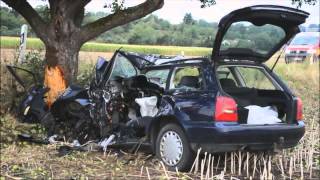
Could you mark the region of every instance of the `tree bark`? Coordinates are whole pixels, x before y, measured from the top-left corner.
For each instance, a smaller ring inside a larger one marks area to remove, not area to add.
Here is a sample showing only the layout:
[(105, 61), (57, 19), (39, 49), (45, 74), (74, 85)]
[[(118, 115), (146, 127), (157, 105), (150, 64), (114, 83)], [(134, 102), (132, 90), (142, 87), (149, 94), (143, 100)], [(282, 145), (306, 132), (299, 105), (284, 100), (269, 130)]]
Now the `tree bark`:
[(66, 81), (69, 85), (77, 81), (76, 80), (76, 79), (78, 71), (78, 58), (79, 52), (78, 48), (70, 47), (69, 43), (59, 43), (58, 47), (46, 46), (46, 52), (45, 56), (46, 56), (47, 65), (54, 67), (54, 66), (59, 65), (63, 70), (64, 77)]
[[(54, 66), (58, 65), (62, 67), (65, 79), (68, 85), (69, 84), (76, 82), (78, 70), (78, 56), (80, 48), (82, 44), (79, 40), (80, 27), (77, 23), (78, 17), (84, 16), (84, 8), (85, 2), (89, 2), (88, 0), (82, 1), (58, 0), (49, 0), (50, 5), (51, 19), (47, 33), (48, 37), (50, 37), (48, 43), (46, 43), (46, 62), (48, 66)], [(77, 4), (74, 2), (80, 2), (83, 4)]]

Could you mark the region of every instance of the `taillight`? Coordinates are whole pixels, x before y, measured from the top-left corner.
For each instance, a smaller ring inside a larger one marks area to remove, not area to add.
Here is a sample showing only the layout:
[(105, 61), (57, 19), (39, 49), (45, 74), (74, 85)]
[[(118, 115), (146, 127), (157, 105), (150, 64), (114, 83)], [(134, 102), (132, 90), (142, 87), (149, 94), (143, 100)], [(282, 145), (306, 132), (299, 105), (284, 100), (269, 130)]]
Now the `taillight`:
[(296, 119), (299, 121), (303, 119), (303, 107), (302, 100), (299, 98), (297, 98), (296, 105), (297, 105), (296, 108), (297, 106)]
[(216, 101), (215, 112), (215, 120), (221, 122), (236, 122), (238, 121), (237, 106), (235, 100), (229, 97), (222, 96), (218, 96)]

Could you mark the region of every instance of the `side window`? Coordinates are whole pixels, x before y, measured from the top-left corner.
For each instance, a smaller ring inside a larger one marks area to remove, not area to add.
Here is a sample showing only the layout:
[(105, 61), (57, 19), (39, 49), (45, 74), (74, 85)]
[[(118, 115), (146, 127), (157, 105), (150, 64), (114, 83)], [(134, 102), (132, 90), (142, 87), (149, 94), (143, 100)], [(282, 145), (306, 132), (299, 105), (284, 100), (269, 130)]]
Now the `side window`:
[(166, 83), (167, 81), (168, 75), (170, 71), (169, 69), (162, 69), (160, 70), (151, 70), (149, 71), (145, 74), (148, 79), (152, 82), (157, 84), (161, 87), (164, 88), (166, 87)]
[(229, 83), (229, 84), (231, 83), (235, 85), (235, 86), (239, 86), (236, 80), (229, 67), (225, 67), (221, 66), (223, 67), (218, 67), (217, 73), (218, 75), (219, 80), (222, 86), (224, 86), (224, 85)]
[(115, 60), (111, 76), (111, 78), (118, 76), (125, 78), (131, 77), (137, 75), (137, 71), (133, 65), (132, 65), (130, 61), (120, 54), (117, 54), (117, 57), (116, 55)]
[(263, 89), (269, 90), (273, 90), (277, 89), (272, 82), (267, 76), (264, 70), (259, 68), (245, 67), (237, 67), (237, 69), (242, 77), (246, 87), (250, 88)]
[(170, 82), (170, 89), (182, 89), (195, 90), (199, 90), (203, 88), (203, 84), (202, 78), (201, 71), (200, 67), (194, 66), (188, 66), (186, 67), (178, 67), (174, 69), (173, 75)]

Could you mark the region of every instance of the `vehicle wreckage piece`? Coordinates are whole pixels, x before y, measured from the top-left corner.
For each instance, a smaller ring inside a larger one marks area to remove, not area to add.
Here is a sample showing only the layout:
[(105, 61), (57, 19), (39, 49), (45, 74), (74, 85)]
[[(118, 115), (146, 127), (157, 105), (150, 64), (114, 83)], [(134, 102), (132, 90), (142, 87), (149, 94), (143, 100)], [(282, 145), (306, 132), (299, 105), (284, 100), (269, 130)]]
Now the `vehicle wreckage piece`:
[[(123, 136), (132, 138), (136, 136), (135, 128), (142, 130), (146, 122), (151, 119), (141, 117), (141, 112), (146, 112), (146, 109), (141, 111), (139, 105), (135, 103), (135, 98), (139, 101), (147, 96), (152, 96), (153, 102), (157, 103), (157, 99), (164, 90), (157, 85), (149, 82), (144, 75), (139, 75), (127, 78), (115, 75), (110, 75), (113, 67), (115, 60), (108, 62), (100, 57), (93, 72), (94, 76), (90, 83), (89, 87), (85, 89), (74, 85), (69, 86), (61, 96), (59, 96), (50, 109), (46, 105), (43, 99), (48, 89), (41, 86), (32, 72), (16, 67), (8, 66), (9, 71), (14, 75), (19, 83), (24, 87), (27, 93), (27, 97), (23, 100), (20, 111), (23, 122), (40, 122), (47, 130), (49, 137), (62, 131), (61, 135), (65, 135), (68, 141), (78, 140), (81, 144), (93, 139), (105, 139), (117, 131), (117, 140), (122, 138), (118, 136)], [(34, 78), (34, 87), (27, 89), (23, 79), (17, 71), (20, 70), (30, 73)], [(123, 58), (125, 55), (131, 57), (133, 62), (137, 64), (141, 61), (137, 55), (129, 55), (123, 52), (117, 51), (113, 57)], [(130, 118), (128, 112), (130, 108), (133, 115)], [(151, 63), (142, 63), (138, 66), (140, 67)], [(153, 109), (153, 116), (156, 112), (155, 106)], [(129, 121), (134, 122), (136, 119), (136, 123), (129, 123)]]
[(111, 144), (116, 143), (112, 140), (114, 140), (116, 136), (113, 134), (112, 134), (107, 138), (98, 143), (103, 149), (104, 153), (106, 151), (108, 146)]

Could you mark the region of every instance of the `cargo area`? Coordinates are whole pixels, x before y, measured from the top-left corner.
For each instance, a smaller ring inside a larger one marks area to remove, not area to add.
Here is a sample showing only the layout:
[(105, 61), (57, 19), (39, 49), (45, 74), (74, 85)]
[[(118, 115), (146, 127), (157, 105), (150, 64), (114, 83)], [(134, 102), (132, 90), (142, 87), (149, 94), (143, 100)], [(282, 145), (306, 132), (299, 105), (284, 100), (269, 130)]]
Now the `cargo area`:
[(294, 114), (294, 102), (290, 95), (273, 79), (263, 67), (255, 66), (249, 66), (232, 65), (228, 66), (219, 66), (217, 70), (221, 89), (222, 88), (223, 92), (233, 98), (237, 105), (238, 121), (241, 124), (269, 124), (290, 123), (294, 123), (295, 119)]

